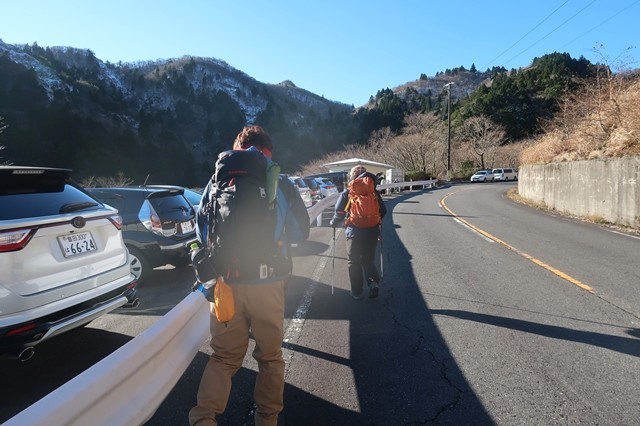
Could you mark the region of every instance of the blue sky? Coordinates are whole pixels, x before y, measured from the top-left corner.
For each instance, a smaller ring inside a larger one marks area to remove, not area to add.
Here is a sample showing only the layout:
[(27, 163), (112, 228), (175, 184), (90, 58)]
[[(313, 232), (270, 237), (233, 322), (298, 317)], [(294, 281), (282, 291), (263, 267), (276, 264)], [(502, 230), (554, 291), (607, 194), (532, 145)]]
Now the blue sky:
[(332, 100), (360, 106), (380, 89), (391, 88), (418, 79), (421, 73), (431, 76), (448, 68), (476, 66), (479, 71), (498, 65), (510, 69), (529, 65), (534, 57), (555, 52), (568, 52), (573, 58), (585, 57), (593, 62), (607, 62), (616, 69), (639, 68), (640, 61), (640, 0), (460, 0), (455, 2), (422, 0), (180, 0), (119, 0), (99, 1), (75, 0), (22, 0), (2, 2), (0, 17), (0, 39), (9, 44), (37, 43), (41, 46), (66, 46), (91, 49), (99, 59), (113, 63), (175, 58), (188, 55), (220, 59), (265, 84), (290, 80), (300, 87)]

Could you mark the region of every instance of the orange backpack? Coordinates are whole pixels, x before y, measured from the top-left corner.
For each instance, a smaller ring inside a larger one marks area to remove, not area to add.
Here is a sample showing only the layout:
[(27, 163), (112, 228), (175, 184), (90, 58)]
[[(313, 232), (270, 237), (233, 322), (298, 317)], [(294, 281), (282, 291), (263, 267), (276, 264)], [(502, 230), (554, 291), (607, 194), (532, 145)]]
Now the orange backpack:
[(381, 223), (380, 210), (378, 198), (375, 188), (374, 180), (369, 175), (352, 180), (348, 185), (349, 191), (349, 200), (346, 209), (349, 213), (345, 223), (346, 226), (354, 226), (360, 228), (369, 228), (377, 226)]

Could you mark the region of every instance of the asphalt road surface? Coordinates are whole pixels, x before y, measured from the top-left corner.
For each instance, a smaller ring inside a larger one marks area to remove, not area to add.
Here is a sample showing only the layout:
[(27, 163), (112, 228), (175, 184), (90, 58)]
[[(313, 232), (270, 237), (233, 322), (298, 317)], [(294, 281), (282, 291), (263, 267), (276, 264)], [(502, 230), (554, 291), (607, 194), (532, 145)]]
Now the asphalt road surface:
[[(383, 283), (379, 298), (355, 301), (349, 295), (343, 232), (337, 232), (334, 257), (332, 229), (326, 225), (312, 228), (311, 240), (295, 248), (294, 276), (287, 289), (284, 353), (287, 366), (283, 425), (398, 425), (431, 424), (526, 425), (532, 424), (585, 425), (636, 425), (640, 416), (640, 238), (518, 205), (504, 195), (514, 184), (458, 184), (435, 190), (406, 192), (385, 197), (389, 213), (383, 223), (382, 254)], [(142, 305), (135, 309), (121, 310), (92, 322), (89, 326), (37, 346), (35, 358), (25, 363), (0, 363), (0, 422), (12, 416), (133, 338), (169, 310), (189, 292), (193, 278), (191, 268), (155, 270), (155, 279), (140, 289)], [(206, 343), (148, 425), (183, 425), (194, 402), (199, 380), (210, 350)], [(257, 370), (250, 347), (243, 368), (236, 374), (228, 409), (219, 419), (221, 425), (252, 425), (252, 391)]]

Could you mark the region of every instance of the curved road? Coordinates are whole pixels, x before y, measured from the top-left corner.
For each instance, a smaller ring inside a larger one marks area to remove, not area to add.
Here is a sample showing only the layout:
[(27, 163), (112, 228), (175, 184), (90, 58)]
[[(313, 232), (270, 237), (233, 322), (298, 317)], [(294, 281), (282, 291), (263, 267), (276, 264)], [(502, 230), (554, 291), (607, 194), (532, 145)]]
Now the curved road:
[[(379, 299), (355, 301), (349, 297), (343, 234), (338, 232), (334, 258), (331, 227), (312, 228), (312, 239), (296, 249), (294, 276), (287, 289), (285, 356), (287, 362), (284, 421), (290, 425), (518, 424), (637, 425), (640, 408), (640, 239), (518, 205), (504, 196), (514, 184), (464, 184), (435, 190), (407, 192), (385, 197), (390, 215), (384, 220), (382, 241), (384, 280)], [(0, 373), (13, 388), (2, 387), (2, 421), (144, 330), (189, 291), (192, 275), (189, 267), (156, 272), (156, 282), (141, 289), (144, 304), (136, 310), (120, 311), (93, 322), (89, 327), (43, 344), (32, 360), (24, 364), (0, 364)], [(148, 425), (184, 425), (187, 411), (193, 405), (200, 375), (210, 350), (206, 344)], [(251, 395), (257, 367), (249, 356), (236, 376), (229, 406), (219, 424), (252, 424)]]

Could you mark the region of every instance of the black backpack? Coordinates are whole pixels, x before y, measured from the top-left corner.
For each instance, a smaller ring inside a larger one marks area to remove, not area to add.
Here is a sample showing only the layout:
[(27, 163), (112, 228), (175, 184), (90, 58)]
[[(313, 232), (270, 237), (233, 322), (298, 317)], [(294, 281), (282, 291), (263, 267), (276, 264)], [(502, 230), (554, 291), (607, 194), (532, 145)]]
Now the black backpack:
[(200, 206), (199, 221), (200, 231), (206, 233), (208, 249), (207, 257), (211, 260), (216, 275), (223, 276), (228, 283), (238, 282), (245, 283), (274, 280), (278, 277), (287, 275), (290, 263), (278, 248), (274, 238), (276, 223), (276, 212), (273, 191), (275, 182), (268, 182), (268, 161), (262, 153), (256, 150), (232, 150), (220, 153), (215, 166), (215, 171), (207, 188), (209, 192), (203, 196), (209, 200)]

